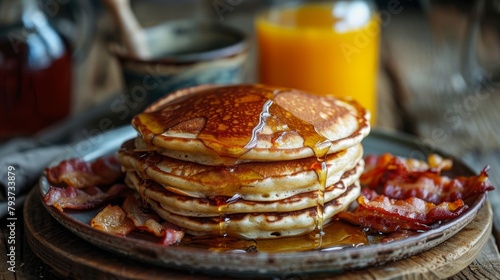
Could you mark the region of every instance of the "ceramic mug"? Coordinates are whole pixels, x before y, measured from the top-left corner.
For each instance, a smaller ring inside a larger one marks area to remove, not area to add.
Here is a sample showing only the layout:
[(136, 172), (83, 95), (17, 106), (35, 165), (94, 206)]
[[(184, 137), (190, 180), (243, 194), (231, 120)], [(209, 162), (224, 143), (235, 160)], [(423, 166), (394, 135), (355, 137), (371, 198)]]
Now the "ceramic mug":
[(151, 59), (140, 59), (126, 51), (123, 45), (113, 43), (110, 47), (111, 53), (119, 60), (125, 84), (125, 93), (126, 103), (130, 104), (134, 113), (140, 112), (149, 104), (171, 92), (178, 89), (203, 84), (235, 84), (244, 82), (245, 64), (249, 51), (246, 35), (242, 32), (229, 26), (213, 22), (203, 22), (188, 20), (167, 22), (145, 29), (147, 43), (151, 53)]

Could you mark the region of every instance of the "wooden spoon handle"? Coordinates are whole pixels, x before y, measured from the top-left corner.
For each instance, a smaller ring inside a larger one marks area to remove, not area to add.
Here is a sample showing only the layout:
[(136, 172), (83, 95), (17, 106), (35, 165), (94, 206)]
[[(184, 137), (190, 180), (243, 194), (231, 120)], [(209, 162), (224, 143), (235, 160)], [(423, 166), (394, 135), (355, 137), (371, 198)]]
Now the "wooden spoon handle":
[(151, 58), (151, 53), (147, 41), (147, 36), (137, 20), (131, 8), (129, 0), (102, 0), (111, 14), (119, 29), (122, 37), (123, 44), (126, 46), (127, 50), (138, 58), (144, 59)]

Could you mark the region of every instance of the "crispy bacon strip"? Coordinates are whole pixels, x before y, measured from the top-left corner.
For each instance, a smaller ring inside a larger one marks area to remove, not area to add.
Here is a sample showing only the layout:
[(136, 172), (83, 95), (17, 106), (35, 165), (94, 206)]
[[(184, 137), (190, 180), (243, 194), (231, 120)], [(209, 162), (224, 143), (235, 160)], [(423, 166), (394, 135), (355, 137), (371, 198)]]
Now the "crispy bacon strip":
[(462, 176), (452, 179), (440, 174), (442, 170), (448, 170), (451, 166), (451, 161), (443, 159), (436, 155), (429, 156), (429, 163), (408, 159), (404, 159), (388, 154), (384, 154), (379, 156), (369, 156), (366, 158), (367, 166), (366, 170), (360, 179), (361, 185), (375, 190), (379, 193), (391, 198), (400, 199), (406, 199), (412, 197), (417, 197), (431, 203), (438, 204), (447, 201), (454, 201), (460, 199), (465, 199), (476, 193), (482, 193), (494, 189), (487, 175), (488, 167), (485, 167), (481, 173), (477, 176), (466, 177)]
[(440, 156), (436, 154), (430, 154), (427, 159), (427, 162), (411, 158), (398, 157), (389, 153), (385, 153), (380, 155), (368, 155), (364, 158), (365, 162), (365, 169), (363, 177), (370, 178), (374, 178), (373, 174), (379, 173), (378, 171), (386, 169), (396, 169), (401, 166), (405, 169), (409, 171), (422, 171), (431, 170), (438, 172), (450, 170), (453, 164), (452, 160), (448, 159), (444, 159)]
[(91, 165), (92, 172), (98, 176), (103, 180), (103, 184), (108, 184), (112, 183), (121, 178), (123, 174), (120, 163), (116, 155), (111, 155), (107, 156), (101, 157), (94, 161)]
[(135, 226), (136, 227), (141, 230), (145, 230), (154, 234), (159, 237), (162, 237), (161, 232), (162, 226), (157, 222), (160, 220), (159, 216), (155, 213), (148, 210), (142, 203), (142, 201), (140, 201), (133, 195), (128, 195), (124, 201), (122, 207), (126, 213), (128, 218), (131, 219)]
[(161, 244), (166, 245), (171, 245), (175, 243), (180, 242), (184, 235), (184, 232), (177, 228), (174, 228), (172, 224), (165, 223), (159, 224), (160, 218), (156, 213), (149, 211), (146, 206), (133, 195), (128, 195), (124, 202), (122, 206), (128, 217), (133, 223), (137, 229), (147, 231), (157, 236), (162, 238)]
[(180, 242), (184, 236), (184, 231), (181, 230), (176, 226), (172, 224), (167, 222), (164, 222), (160, 224), (162, 225), (164, 229), (164, 233), (161, 242), (162, 245), (166, 245), (167, 246), (176, 243)]
[(400, 219), (400, 218), (396, 216), (386, 215), (382, 213), (378, 212), (373, 212), (366, 209), (361, 209), (357, 208), (354, 212), (340, 212), (337, 217), (346, 222), (363, 227), (363, 228), (368, 229), (381, 233), (389, 233), (396, 232), (400, 230), (404, 230), (425, 231), (431, 229), (431, 227), (427, 225)]
[(468, 208), (460, 199), (454, 202), (444, 202), (438, 205), (426, 202), (418, 198), (410, 198), (406, 200), (398, 200), (390, 199), (384, 196), (378, 196), (375, 200), (371, 201), (361, 195), (358, 199), (359, 206), (352, 212), (342, 212), (338, 214), (339, 218), (347, 222), (384, 233), (391, 233), (402, 230), (424, 231), (431, 229), (437, 225), (437, 222), (457, 217)]
[(78, 209), (82, 210), (87, 209), (92, 209), (122, 194), (128, 188), (123, 184), (114, 184), (108, 191), (104, 192), (99, 188), (94, 186), (87, 188), (83, 190), (75, 188), (71, 186), (64, 188), (60, 188), (51, 186), (48, 192), (44, 195), (43, 200), (48, 206), (53, 206), (62, 212), (65, 209)]
[(56, 166), (44, 169), (48, 180), (51, 184), (64, 184), (76, 188), (81, 189), (93, 186), (102, 186), (109, 185), (117, 181), (122, 175), (121, 167), (115, 155), (101, 157), (91, 163), (75, 158), (62, 161)]
[(90, 225), (95, 228), (105, 232), (121, 236), (126, 236), (135, 229), (134, 223), (128, 218), (124, 210), (120, 206), (114, 205), (108, 205), (102, 210), (91, 220)]
[(392, 199), (380, 194), (372, 200), (369, 200), (363, 196), (358, 197), (359, 207), (367, 210), (381, 213), (386, 215), (398, 217), (399, 219), (428, 225), (441, 220), (445, 220), (457, 217), (469, 207), (461, 200), (457, 200), (453, 202), (443, 202), (437, 205), (425, 201), (416, 197), (412, 197), (402, 200)]
[(159, 223), (160, 219), (155, 213), (149, 212), (146, 208), (142, 207), (142, 203), (133, 195), (129, 195), (125, 200), (122, 207), (109, 205), (96, 215), (91, 221), (91, 226), (102, 231), (116, 235), (125, 236), (135, 230), (144, 230), (153, 234), (161, 238), (160, 244), (168, 246), (181, 241), (184, 235), (183, 231), (176, 229), (167, 223)]
[(484, 168), (481, 173), (477, 176), (451, 178), (441, 175), (441, 171), (450, 169), (453, 161), (434, 155), (430, 155), (427, 162), (410, 159), (400, 158), (387, 153), (379, 156), (372, 155), (365, 157), (366, 168), (360, 179), (363, 188), (360, 196), (357, 201), (359, 206), (352, 212), (342, 212), (338, 214), (339, 218), (347, 222), (384, 233), (402, 233), (389, 235), (384, 241), (397, 240), (409, 234), (405, 231), (416, 231), (427, 230), (437, 226), (440, 222), (460, 216), (468, 207), (463, 200), (477, 193), (483, 193), (494, 189), (488, 178), (488, 167)]

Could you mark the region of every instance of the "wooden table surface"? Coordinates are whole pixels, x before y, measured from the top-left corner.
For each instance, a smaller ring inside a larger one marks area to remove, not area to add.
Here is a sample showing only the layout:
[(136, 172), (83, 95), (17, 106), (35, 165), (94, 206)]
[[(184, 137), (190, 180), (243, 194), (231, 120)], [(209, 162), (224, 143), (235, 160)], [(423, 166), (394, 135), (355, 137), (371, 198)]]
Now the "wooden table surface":
[[(422, 32), (426, 23), (419, 14), (416, 18), (409, 10), (391, 16), (390, 23), (384, 26), (384, 35), (382, 43), (382, 58), (378, 89), (379, 95), (380, 113), (378, 129), (400, 130), (415, 134), (428, 144), (464, 159), (477, 172), (485, 165), (490, 165), (490, 176), (497, 189), (489, 194), (489, 199), (493, 213), (493, 232), (480, 254), (463, 270), (449, 279), (500, 279), (500, 256), (498, 249), (500, 238), (500, 134), (497, 127), (500, 122), (500, 111), (496, 105), (500, 103), (500, 90), (488, 96), (488, 100), (481, 103), (477, 109), (465, 115), (459, 115), (462, 127), (450, 127), (450, 123), (443, 119), (443, 113), (437, 116), (428, 110), (444, 110), (435, 106), (445, 106), (441, 97), (437, 98), (429, 92), (428, 75), (433, 75), (424, 68), (433, 62), (433, 58), (425, 55), (429, 52), (427, 41), (429, 34)], [(17, 274), (7, 271), (8, 266), (5, 259), (9, 248), (8, 240), (9, 232), (6, 226), (2, 226), (0, 247), (4, 253), (0, 254), (0, 279), (60, 279), (52, 268), (39, 259), (27, 245), (22, 222), (22, 209), (17, 209), (18, 217), (16, 232), (16, 252)], [(234, 14), (228, 15), (224, 22), (246, 29), (253, 41), (251, 17), (248, 13), (236, 14), (244, 9), (243, 5), (237, 8)], [(89, 56), (93, 62), (88, 63), (99, 69), (95, 61), (109, 61), (109, 58), (102, 59), (102, 49), (96, 48)], [(114, 86), (104, 83), (107, 92), (117, 89), (117, 77), (108, 77)], [(465, 102), (466, 96), (454, 102)], [(116, 73), (116, 69), (111, 69), (109, 73)], [(4, 219), (2, 225), (6, 225), (8, 221)], [(148, 14), (150, 10), (146, 9), (144, 14)], [(254, 80), (251, 73), (249, 81)], [(435, 135), (442, 130), (444, 134)], [(435, 118), (429, 119), (429, 114)], [(448, 136), (445, 140), (442, 135)], [(250, 67), (250, 73), (254, 70)], [(99, 100), (105, 99), (99, 96)]]

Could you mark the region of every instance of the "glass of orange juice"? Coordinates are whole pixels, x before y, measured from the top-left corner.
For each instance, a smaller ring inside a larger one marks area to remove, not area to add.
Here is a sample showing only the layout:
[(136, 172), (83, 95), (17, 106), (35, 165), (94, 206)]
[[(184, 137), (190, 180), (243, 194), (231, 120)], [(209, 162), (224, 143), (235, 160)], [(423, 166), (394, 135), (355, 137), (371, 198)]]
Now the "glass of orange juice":
[(371, 123), (375, 124), (376, 120), (377, 102), (376, 85), (379, 51), (380, 27), (380, 18), (371, 2), (358, 0), (352, 1), (344, 1), (308, 2), (298, 5), (288, 5), (273, 7), (257, 16), (256, 21), (256, 28), (259, 57), (259, 79), (261, 83), (279, 86), (291, 87), (319, 94), (352, 97), (372, 113)]

